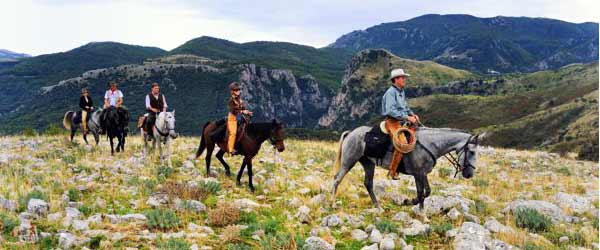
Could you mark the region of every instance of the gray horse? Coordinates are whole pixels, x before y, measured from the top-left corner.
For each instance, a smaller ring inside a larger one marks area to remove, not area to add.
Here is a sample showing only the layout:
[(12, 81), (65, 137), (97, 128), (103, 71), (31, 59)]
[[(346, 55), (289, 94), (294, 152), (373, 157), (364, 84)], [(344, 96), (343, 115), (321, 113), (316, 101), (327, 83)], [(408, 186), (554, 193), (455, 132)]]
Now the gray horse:
[[(419, 127), (417, 131), (417, 144), (412, 152), (404, 155), (398, 168), (401, 173), (414, 176), (417, 189), (417, 197), (411, 200), (405, 200), (404, 205), (414, 205), (419, 204), (422, 209), (424, 199), (430, 195), (430, 188), (427, 177), (435, 165), (438, 158), (446, 155), (454, 151), (458, 157), (451, 156), (451, 162), (464, 178), (471, 178), (474, 174), (476, 159), (476, 151), (478, 143), (485, 135), (472, 135), (462, 131), (451, 129)], [(381, 209), (373, 191), (373, 180), (375, 171), (376, 159), (364, 156), (365, 146), (364, 140), (366, 133), (370, 131), (372, 127), (362, 126), (352, 131), (345, 131), (341, 136), (339, 143), (339, 148), (334, 167), (335, 174), (333, 186), (333, 203), (335, 207), (335, 198), (339, 184), (356, 163), (360, 162), (365, 171), (364, 184), (374, 205)], [(391, 148), (384, 158), (381, 164), (383, 168), (388, 168), (392, 153)]]
[[(162, 164), (166, 160), (169, 167), (173, 166), (170, 159), (171, 153), (171, 146), (172, 140), (178, 137), (178, 135), (175, 131), (175, 111), (171, 112), (161, 112), (157, 115), (155, 123), (153, 127), (152, 146), (152, 152), (158, 144), (159, 153), (161, 162)], [(150, 135), (142, 128), (140, 128), (141, 135), (144, 142), (144, 146), (143, 157), (146, 157), (148, 149), (148, 140)], [(166, 155), (163, 154), (161, 143), (165, 143), (166, 149)]]
[[(73, 111), (67, 111), (64, 116), (63, 121), (63, 125), (66, 129), (70, 131), (70, 141), (73, 142), (74, 135), (79, 127), (83, 130), (83, 126), (80, 117), (75, 116), (81, 116), (81, 114), (77, 112)], [(97, 146), (99, 142), (99, 131), (100, 125), (99, 121), (102, 110), (101, 109), (89, 114), (90, 116), (89, 122), (87, 124), (88, 130), (94, 137)], [(83, 133), (83, 138), (86, 144), (88, 144), (87, 133)]]

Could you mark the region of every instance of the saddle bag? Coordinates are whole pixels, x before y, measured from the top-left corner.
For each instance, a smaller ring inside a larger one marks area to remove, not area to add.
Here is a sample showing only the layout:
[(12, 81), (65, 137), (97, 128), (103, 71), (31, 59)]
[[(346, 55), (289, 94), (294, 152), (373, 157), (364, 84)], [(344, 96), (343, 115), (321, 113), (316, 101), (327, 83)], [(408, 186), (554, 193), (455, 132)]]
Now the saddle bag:
[(365, 153), (364, 151), (365, 156), (380, 159), (384, 158), (389, 149), (391, 144), (391, 140), (389, 136), (381, 131), (380, 126), (374, 126), (370, 131), (366, 133), (364, 140), (365, 144)]

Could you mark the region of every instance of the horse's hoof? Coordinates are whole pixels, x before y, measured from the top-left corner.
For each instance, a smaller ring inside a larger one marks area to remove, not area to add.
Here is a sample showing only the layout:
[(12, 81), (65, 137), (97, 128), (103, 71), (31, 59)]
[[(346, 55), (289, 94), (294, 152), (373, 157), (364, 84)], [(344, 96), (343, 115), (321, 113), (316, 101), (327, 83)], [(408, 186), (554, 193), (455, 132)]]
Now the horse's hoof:
[(239, 186), (241, 186), (242, 185), (241, 181), (236, 181), (236, 185)]
[(255, 192), (255, 188), (254, 187), (250, 187), (250, 190), (253, 194)]
[(231, 177), (231, 172), (230, 171), (226, 171), (226, 175), (229, 177)]
[(406, 206), (411, 205), (411, 200), (409, 199), (404, 199), (402, 203), (403, 206)]

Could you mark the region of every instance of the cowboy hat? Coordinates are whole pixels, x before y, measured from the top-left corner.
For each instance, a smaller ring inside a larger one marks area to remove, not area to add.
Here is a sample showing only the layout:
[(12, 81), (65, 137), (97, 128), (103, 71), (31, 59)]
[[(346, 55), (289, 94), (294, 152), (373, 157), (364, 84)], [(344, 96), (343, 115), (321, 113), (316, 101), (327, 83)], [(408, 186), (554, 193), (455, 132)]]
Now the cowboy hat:
[(399, 69), (393, 69), (390, 74), (389, 80), (391, 80), (397, 77), (404, 76), (408, 77), (410, 74), (405, 73), (403, 69), (397, 68)]

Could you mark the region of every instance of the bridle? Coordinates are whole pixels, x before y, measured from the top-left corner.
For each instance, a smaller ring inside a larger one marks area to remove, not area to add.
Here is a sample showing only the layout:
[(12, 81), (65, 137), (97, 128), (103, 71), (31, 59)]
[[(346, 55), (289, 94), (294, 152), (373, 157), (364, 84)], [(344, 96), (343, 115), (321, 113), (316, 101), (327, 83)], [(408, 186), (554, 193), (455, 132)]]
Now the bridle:
[[(156, 121), (154, 126), (156, 129), (156, 130), (161, 136), (166, 137), (172, 134), (171, 133), (171, 132), (175, 132), (175, 128), (174, 127), (172, 128), (169, 127), (169, 123), (166, 121), (166, 117), (163, 122), (164, 125), (162, 129), (158, 127)], [(168, 132), (163, 132), (165, 130)]]
[(271, 137), (270, 135), (269, 140), (273, 147), (276, 148), (277, 143), (283, 142), (285, 140), (281, 138), (276, 138), (275, 134), (276, 130), (280, 127), (277, 125), (273, 127), (271, 131)]
[[(473, 136), (473, 135), (468, 138), (468, 139), (466, 143), (459, 149), (457, 154), (454, 156), (451, 151), (443, 155), (451, 164), (455, 169), (454, 179), (458, 173), (461, 172), (468, 167), (475, 169), (477, 168), (469, 162), (468, 159), (467, 155), (469, 151), (468, 147), (470, 143), (471, 144), (478, 145), (478, 135)], [(460, 158), (464, 153), (462, 165), (460, 162), (459, 163)]]

